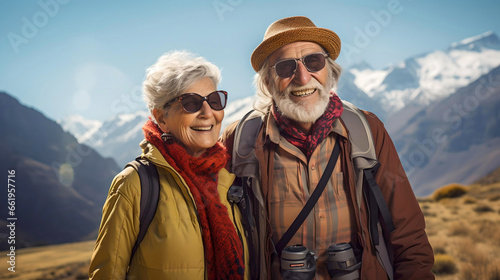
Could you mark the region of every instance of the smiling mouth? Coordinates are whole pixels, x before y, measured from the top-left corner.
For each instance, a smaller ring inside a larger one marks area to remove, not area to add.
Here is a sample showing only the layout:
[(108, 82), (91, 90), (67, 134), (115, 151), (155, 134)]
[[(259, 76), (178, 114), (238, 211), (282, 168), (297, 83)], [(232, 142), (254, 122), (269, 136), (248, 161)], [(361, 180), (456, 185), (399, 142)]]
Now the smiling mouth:
[(213, 125), (209, 126), (205, 126), (193, 127), (190, 128), (196, 131), (210, 131), (213, 127)]
[(317, 89), (315, 88), (313, 89), (306, 89), (297, 91), (293, 91), (289, 92), (294, 96), (299, 97), (304, 97), (312, 95)]

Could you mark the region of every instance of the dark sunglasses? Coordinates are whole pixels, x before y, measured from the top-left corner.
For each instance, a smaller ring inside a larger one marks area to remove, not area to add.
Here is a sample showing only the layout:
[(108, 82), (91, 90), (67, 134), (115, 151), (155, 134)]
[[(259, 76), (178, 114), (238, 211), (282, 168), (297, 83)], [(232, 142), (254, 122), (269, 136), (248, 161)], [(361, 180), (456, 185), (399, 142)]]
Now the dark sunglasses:
[(297, 61), (301, 61), (309, 72), (316, 72), (321, 70), (325, 67), (327, 54), (323, 53), (313, 53), (300, 58), (295, 58), (278, 61), (275, 65), (270, 67), (275, 69), (277, 75), (282, 78), (286, 78), (290, 77), (294, 75), (298, 66)]
[(188, 113), (194, 113), (200, 110), (203, 105), (203, 102), (206, 101), (213, 110), (219, 111), (224, 109), (226, 105), (227, 101), (227, 92), (222, 90), (218, 90), (211, 93), (206, 96), (202, 96), (196, 93), (186, 93), (167, 102), (164, 106), (164, 109), (179, 99), (181, 102), (182, 108)]

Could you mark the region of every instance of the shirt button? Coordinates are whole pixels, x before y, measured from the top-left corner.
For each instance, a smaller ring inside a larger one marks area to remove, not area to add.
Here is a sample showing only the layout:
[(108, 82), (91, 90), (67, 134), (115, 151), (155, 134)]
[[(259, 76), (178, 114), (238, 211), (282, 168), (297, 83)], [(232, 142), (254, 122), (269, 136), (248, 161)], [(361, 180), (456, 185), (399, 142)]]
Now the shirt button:
[(320, 221), (323, 221), (324, 220), (324, 216), (322, 215), (320, 215), (319, 218)]
[(315, 170), (315, 164), (312, 164), (311, 167), (312, 170)]

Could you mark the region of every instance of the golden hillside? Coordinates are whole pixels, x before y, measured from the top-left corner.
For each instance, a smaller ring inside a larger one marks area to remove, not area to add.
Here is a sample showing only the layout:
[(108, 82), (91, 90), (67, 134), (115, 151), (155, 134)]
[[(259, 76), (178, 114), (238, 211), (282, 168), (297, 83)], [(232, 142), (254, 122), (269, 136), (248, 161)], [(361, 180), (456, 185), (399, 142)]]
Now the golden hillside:
[[(433, 196), (425, 199), (420, 199), (420, 204), (425, 216), (428, 236), (434, 251), (436, 259), (434, 269), (437, 279), (448, 280), (454, 279), (463, 280), (475, 279), (480, 280), (495, 280), (500, 279), (500, 184), (499, 182), (487, 185), (477, 184), (465, 187), (455, 184), (445, 186), (435, 192)], [(461, 191), (455, 191), (462, 188), (466, 190), (465, 194), (460, 195)], [(456, 197), (447, 198), (446, 193)], [(444, 197), (445, 197), (436, 201), (436, 197)]]
[[(484, 280), (500, 280), (500, 182), (486, 185), (479, 184), (463, 187), (466, 192), (460, 196), (449, 198), (445, 196), (460, 195), (461, 186), (456, 184), (448, 185), (435, 192), (441, 194), (442, 198), (436, 201), (435, 196), (418, 199), (426, 218), (428, 235), (436, 256), (435, 272), (438, 280), (463, 280), (467, 279)], [(59, 280), (82, 279), (87, 279), (87, 271), (93, 247), (94, 241), (22, 249), (16, 250), (16, 273), (11, 273), (5, 266), (7, 260), (6, 256), (7, 252), (1, 252), (0, 261), (3, 265), (0, 271), (0, 279), (55, 279)]]
[(20, 249), (15, 251), (16, 255), (16, 262), (15, 273), (8, 270), (9, 265), (7, 262), (6, 252), (1, 252), (0, 262), (2, 263), (0, 274), (0, 279), (5, 279), (28, 280), (32, 279), (43, 280), (59, 280), (88, 279), (88, 267), (95, 241), (82, 242), (66, 244), (37, 247)]

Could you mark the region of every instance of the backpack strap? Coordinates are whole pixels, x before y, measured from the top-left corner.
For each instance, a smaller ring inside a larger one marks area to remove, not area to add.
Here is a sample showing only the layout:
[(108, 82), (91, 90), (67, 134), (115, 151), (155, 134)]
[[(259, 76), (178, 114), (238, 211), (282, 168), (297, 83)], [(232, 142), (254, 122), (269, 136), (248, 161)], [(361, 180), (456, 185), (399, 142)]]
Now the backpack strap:
[(138, 235), (130, 256), (129, 267), (135, 254), (146, 233), (151, 222), (156, 212), (159, 198), (159, 192), (160, 188), (158, 170), (157, 172), (156, 166), (149, 161), (138, 156), (135, 160), (128, 163), (125, 168), (131, 167), (139, 173), (141, 188), (140, 211), (139, 221), (140, 221), (139, 227), (140, 226)]
[(240, 120), (236, 128), (233, 149), (233, 155), (232, 159), (233, 163), (233, 172), (239, 177), (255, 177), (256, 174), (259, 174), (259, 168), (257, 159), (254, 151), (254, 147), (261, 127), (263, 123), (263, 116), (259, 111), (251, 110)]
[[(380, 164), (377, 159), (375, 149), (374, 143), (370, 127), (363, 113), (355, 106), (349, 102), (343, 101), (344, 108), (344, 112), (341, 117), (349, 131), (349, 138), (352, 145), (352, 157), (355, 168), (362, 172), (362, 176), (369, 187), (369, 196), (373, 197), (373, 202), (377, 202), (372, 207), (376, 206), (385, 222), (387, 230), (391, 232), (395, 229), (390, 212), (379, 187), (375, 180), (375, 175)], [(374, 243), (378, 245), (378, 235), (372, 233)], [(359, 180), (357, 185), (363, 185), (363, 180)], [(374, 216), (378, 216), (375, 211)]]
[(378, 162), (375, 152), (375, 149), (370, 129), (366, 119), (361, 111), (354, 105), (346, 101), (342, 101), (344, 110), (341, 117), (342, 120), (349, 131), (349, 139), (351, 143), (351, 156), (355, 169), (357, 177), (356, 184), (356, 198), (358, 207), (362, 204), (363, 185), (363, 180), (359, 180), (364, 177), (363, 170), (372, 168), (376, 166)]
[[(264, 115), (256, 110), (250, 110), (239, 122), (235, 130), (235, 135), (232, 156), (232, 171), (236, 176), (241, 178), (244, 183), (247, 183), (253, 181), (258, 181), (260, 172), (259, 165), (254, 149), (255, 144), (263, 123)], [(260, 187), (258, 188), (252, 188), (251, 191), (255, 193), (255, 197), (258, 198), (260, 205), (264, 206), (265, 202), (262, 200), (263, 196)]]
[[(371, 238), (377, 252), (377, 255), (389, 278), (394, 280), (393, 273), (393, 263), (383, 237), (382, 228), (380, 225), (379, 212), (385, 224), (385, 229), (391, 232), (395, 229), (393, 222), (392, 217), (381, 191), (375, 179), (375, 176), (380, 164), (377, 160), (374, 143), (370, 127), (363, 112), (354, 105), (346, 101), (342, 101), (344, 109), (344, 111), (341, 117), (349, 131), (349, 139), (351, 143), (352, 151), (351, 157), (354, 165), (357, 177), (356, 184), (356, 197), (359, 208), (361, 206), (363, 193), (366, 196), (369, 213), (369, 229)], [(363, 190), (364, 182), (368, 186), (365, 191)]]
[(375, 167), (378, 163), (376, 155), (375, 148), (369, 124), (361, 110), (354, 105), (346, 101), (342, 101), (344, 109), (343, 113), (341, 117), (349, 131), (349, 139), (352, 145), (352, 152), (351, 156), (356, 167), (362, 169), (367, 169)]
[(251, 203), (257, 199), (262, 206), (264, 202), (260, 198), (262, 197), (260, 187), (256, 187), (252, 188), (252, 182), (258, 182), (259, 164), (255, 154), (254, 147), (261, 127), (263, 122), (263, 115), (257, 111), (251, 110), (240, 120), (235, 130), (235, 137), (233, 145), (232, 162), (232, 171), (238, 178), (230, 188), (228, 194), (228, 200), (236, 202), (242, 216), (244, 229), (248, 242), (250, 261), (250, 279), (259, 279), (259, 269), (261, 261), (258, 254), (259, 250), (258, 231), (254, 216), (258, 206)]

